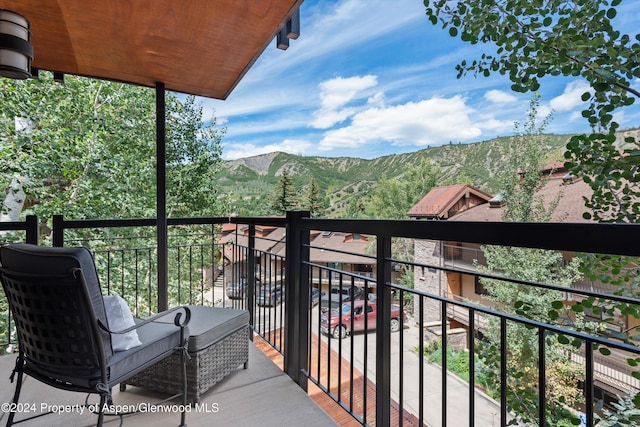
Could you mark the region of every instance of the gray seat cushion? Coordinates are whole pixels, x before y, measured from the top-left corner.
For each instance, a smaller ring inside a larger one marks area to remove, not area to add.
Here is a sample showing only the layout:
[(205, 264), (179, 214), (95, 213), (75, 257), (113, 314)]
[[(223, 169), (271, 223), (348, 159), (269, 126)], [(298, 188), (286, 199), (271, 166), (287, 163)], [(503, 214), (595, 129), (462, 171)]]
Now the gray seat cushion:
[[(110, 383), (119, 383), (121, 379), (130, 375), (134, 369), (138, 371), (150, 366), (175, 350), (180, 343), (180, 329), (172, 323), (176, 314), (175, 312), (167, 315), (171, 320), (170, 322), (152, 322), (142, 326), (137, 329), (138, 335), (141, 345), (127, 350), (115, 352), (109, 361), (108, 365), (110, 369), (109, 379)], [(185, 330), (185, 334), (189, 333), (188, 326)]]

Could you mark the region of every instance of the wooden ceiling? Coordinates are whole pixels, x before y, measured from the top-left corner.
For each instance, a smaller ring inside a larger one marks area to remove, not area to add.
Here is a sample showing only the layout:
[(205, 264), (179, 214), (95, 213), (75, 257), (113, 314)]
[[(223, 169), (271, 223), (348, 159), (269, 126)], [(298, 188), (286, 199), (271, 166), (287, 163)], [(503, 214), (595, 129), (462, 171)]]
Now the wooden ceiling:
[(168, 90), (220, 99), (225, 99), (249, 69), (287, 21), (299, 7), (303, 0), (0, 0), (0, 9), (7, 9), (25, 16), (31, 23), (31, 40), (34, 50), (33, 68), (133, 83), (151, 87), (162, 81)]

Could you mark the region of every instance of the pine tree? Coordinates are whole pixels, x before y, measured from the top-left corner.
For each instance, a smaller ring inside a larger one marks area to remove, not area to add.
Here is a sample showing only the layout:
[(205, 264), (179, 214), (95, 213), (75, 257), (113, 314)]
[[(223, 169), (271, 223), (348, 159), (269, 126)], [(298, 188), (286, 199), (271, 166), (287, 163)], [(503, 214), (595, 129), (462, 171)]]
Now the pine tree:
[(271, 212), (280, 215), (282, 215), (296, 207), (298, 203), (297, 198), (297, 192), (294, 185), (293, 180), (290, 175), (288, 169), (283, 169), (281, 177), (274, 190), (271, 194), (269, 198), (270, 203), (269, 207)]
[(319, 216), (324, 210), (324, 206), (322, 202), (322, 197), (320, 194), (320, 189), (317, 183), (313, 177), (311, 177), (304, 199), (305, 207), (310, 213), (312, 217)]

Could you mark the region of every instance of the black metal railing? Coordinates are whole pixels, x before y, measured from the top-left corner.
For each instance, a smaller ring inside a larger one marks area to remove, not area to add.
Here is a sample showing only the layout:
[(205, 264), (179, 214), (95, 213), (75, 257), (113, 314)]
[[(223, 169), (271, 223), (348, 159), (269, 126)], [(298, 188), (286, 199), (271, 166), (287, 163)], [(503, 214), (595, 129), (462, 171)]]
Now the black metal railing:
[[(24, 221), (6, 222), (0, 222), (0, 245), (11, 243), (25, 243), (38, 244), (38, 218), (30, 214)], [(4, 351), (15, 343), (16, 339), (15, 330), (6, 298), (3, 292), (0, 295), (0, 351)]]
[[(256, 235), (256, 226), (280, 227), (284, 230), (284, 218), (250, 219), (235, 221), (236, 229), (223, 233), (220, 225), (231, 222), (228, 218), (182, 218), (168, 220), (168, 272), (166, 293), (169, 306), (189, 304), (248, 309), (254, 330), (280, 352), (284, 352), (284, 336), (281, 331), (284, 324), (284, 293), (279, 292), (274, 300), (264, 301), (262, 297), (272, 288), (283, 287), (284, 243), (280, 240)], [(145, 219), (121, 220), (66, 220), (61, 216), (55, 216), (53, 223), (53, 246), (81, 245), (89, 248), (93, 252), (104, 293), (120, 295), (131, 305), (136, 316), (146, 316), (158, 312), (159, 287), (160, 279), (158, 275), (156, 224), (154, 220)]]
[[(596, 333), (590, 333), (558, 323), (535, 320), (475, 302), (445, 297), (445, 290), (410, 289), (390, 281), (392, 266), (402, 265), (420, 275), (419, 271), (431, 271), (442, 277), (441, 286), (448, 286), (447, 275), (462, 274), (545, 290), (563, 295), (568, 288), (548, 284), (447, 266), (442, 253), (439, 262), (422, 262), (418, 259), (398, 259), (392, 256), (392, 238), (398, 238), (470, 243), (629, 256), (640, 255), (634, 241), (639, 235), (640, 227), (624, 225), (472, 223), (402, 221), (353, 221), (298, 218), (293, 220), (292, 231), (303, 236), (313, 230), (367, 234), (376, 237), (377, 278), (375, 288), (378, 317), (364, 326), (365, 332), (353, 335), (349, 340), (334, 340), (330, 324), (328, 334), (318, 324), (324, 320), (318, 313), (310, 317), (302, 315), (294, 321), (308, 329), (308, 334), (299, 334), (300, 340), (299, 360), (285, 367), (293, 378), (304, 382), (308, 377), (363, 424), (389, 425), (392, 410), (398, 411), (400, 420), (407, 418), (426, 425), (485, 425), (493, 422), (504, 425), (524, 417), (518, 394), (511, 393), (509, 385), (518, 381), (510, 367), (509, 358), (514, 357), (506, 336), (519, 325), (537, 338), (537, 379), (532, 389), (547, 390), (550, 380), (546, 378), (545, 363), (557, 354), (549, 339), (573, 343), (574, 351), (566, 357), (581, 369), (582, 396), (578, 400), (585, 402), (579, 409), (586, 425), (593, 426), (598, 405), (598, 381), (595, 360), (602, 364), (602, 356), (615, 351), (633, 359), (640, 357), (640, 350), (635, 343)], [(451, 332), (446, 315), (451, 307), (468, 312), (466, 356), (468, 367), (466, 393), (461, 396), (457, 391), (454, 399), (449, 398), (453, 390), (459, 387), (448, 371), (448, 349)], [(486, 337), (475, 322), (479, 315), (488, 318), (495, 326), (495, 358), (498, 362), (497, 390), (484, 390), (493, 395), (479, 397), (476, 367), (479, 362), (478, 346), (486, 346)], [(441, 346), (441, 359), (438, 378), (427, 376), (426, 339), (422, 328), (434, 315), (442, 321), (438, 333)], [(290, 249), (301, 256), (301, 263), (307, 269), (295, 275), (290, 283), (299, 290), (295, 304), (302, 307), (307, 299), (305, 290), (311, 286), (314, 269), (327, 269), (308, 258), (313, 242)], [(391, 331), (392, 304), (405, 301), (407, 295), (413, 296), (414, 320), (418, 326), (417, 340), (408, 327), (401, 328), (396, 336)], [(548, 398), (544, 393), (538, 393), (535, 413), (526, 415), (528, 422), (537, 425), (557, 425), (555, 418), (550, 418)], [(579, 291), (583, 298), (593, 298), (638, 308), (640, 303), (637, 298), (585, 291)], [(353, 329), (353, 304), (346, 313), (333, 315), (347, 317)], [(416, 354), (407, 351), (407, 341), (416, 340)], [(567, 406), (565, 416), (580, 415)], [(439, 383), (438, 390), (426, 389), (434, 381)], [(417, 361), (414, 367), (406, 362), (409, 356)], [(631, 377), (637, 377), (638, 371), (630, 366)], [(343, 273), (349, 283), (355, 275)], [(322, 342), (309, 345), (316, 336)], [(308, 374), (303, 378), (297, 373), (301, 370)], [(375, 403), (370, 403), (371, 394), (375, 395)], [(492, 411), (498, 416), (493, 420)], [(391, 297), (395, 290), (396, 300)]]
[[(306, 391), (309, 381), (319, 387), (363, 425), (409, 425), (505, 425), (523, 418), (525, 400), (513, 389), (520, 379), (509, 363), (516, 355), (508, 339), (513, 330), (523, 327), (535, 340), (533, 368), (537, 376), (526, 392), (535, 396), (535, 410), (527, 412), (529, 425), (558, 425), (549, 415), (551, 398), (538, 390), (547, 390), (555, 379), (546, 377), (546, 366), (559, 355), (550, 340), (573, 343), (562, 355), (579, 372), (580, 407), (565, 407), (571, 417), (582, 416), (586, 426), (593, 427), (606, 387), (639, 388), (636, 364), (640, 357), (638, 343), (599, 331), (591, 332), (550, 320), (543, 321), (462, 297), (464, 287), (481, 280), (499, 280), (506, 286), (523, 286), (566, 295), (569, 288), (498, 274), (449, 262), (453, 251), (470, 251), (479, 256), (478, 246), (493, 245), (618, 256), (640, 256), (640, 226), (625, 224), (535, 224), (311, 219), (305, 212), (290, 212), (286, 218), (206, 218), (169, 220), (167, 298), (171, 304), (200, 304), (249, 309), (253, 329), (284, 355), (284, 371)], [(66, 221), (59, 216), (54, 220), (53, 245), (88, 245), (94, 253), (105, 292), (121, 294), (141, 315), (156, 311), (161, 292), (155, 220)], [(590, 297), (605, 306), (628, 305), (628, 330), (638, 324), (632, 313), (640, 308), (637, 295), (606, 293), (599, 289), (570, 289), (573, 303)], [(319, 232), (371, 236), (368, 250), (329, 249), (311, 237)], [(312, 288), (352, 296), (361, 302), (346, 305), (312, 300)], [(360, 273), (345, 261), (356, 255), (374, 262), (373, 272)], [(487, 354), (493, 354), (493, 386), (485, 381)], [(375, 317), (357, 318), (359, 309), (375, 305)], [(237, 225), (233, 231), (221, 230), (226, 222)], [(270, 297), (281, 288), (280, 299)], [(229, 299), (236, 284), (239, 292)], [(454, 365), (464, 362), (466, 369)]]

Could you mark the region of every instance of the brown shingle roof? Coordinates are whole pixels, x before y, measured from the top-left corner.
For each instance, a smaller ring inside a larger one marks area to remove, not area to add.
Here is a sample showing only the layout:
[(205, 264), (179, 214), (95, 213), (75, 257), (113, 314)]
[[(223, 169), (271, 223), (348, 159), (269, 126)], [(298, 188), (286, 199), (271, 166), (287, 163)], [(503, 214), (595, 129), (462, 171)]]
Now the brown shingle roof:
[(457, 211), (451, 212), (450, 210), (465, 197), (472, 198), (476, 200), (464, 208), (489, 201), (492, 196), (478, 189), (467, 184), (457, 184), (448, 186), (435, 187), (414, 206), (408, 211), (408, 216), (418, 218), (432, 218), (445, 219), (458, 212)]
[[(582, 215), (587, 210), (584, 204), (583, 197), (590, 197), (592, 190), (583, 180), (579, 179), (569, 184), (565, 184), (561, 178), (549, 179), (537, 194), (543, 198), (545, 206), (548, 206), (559, 194), (560, 198), (551, 218), (551, 222), (591, 222), (584, 219)], [(507, 206), (497, 207), (489, 207), (489, 203), (466, 210), (450, 218), (450, 220), (463, 221), (502, 221), (502, 215)]]

